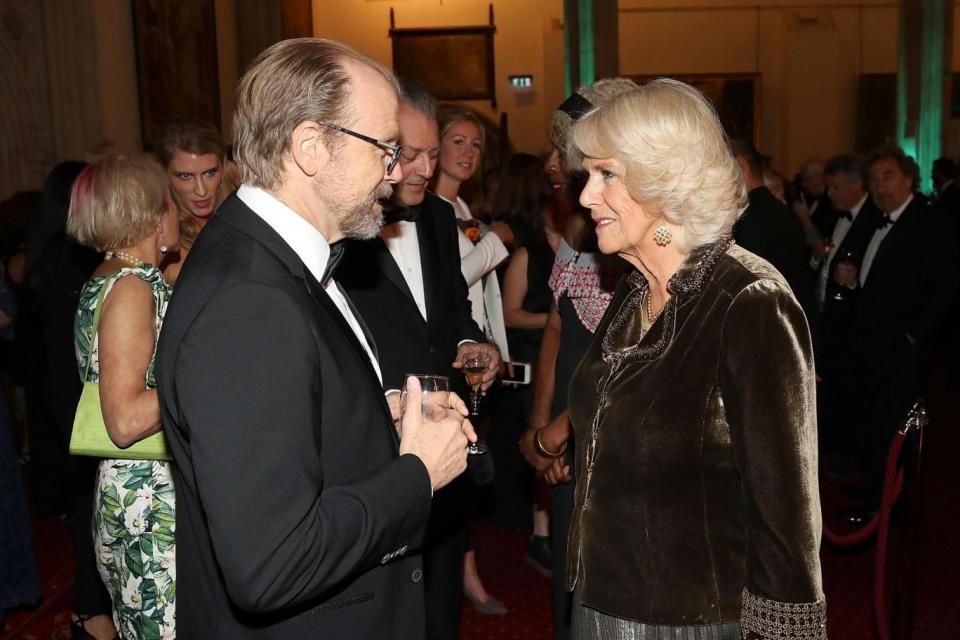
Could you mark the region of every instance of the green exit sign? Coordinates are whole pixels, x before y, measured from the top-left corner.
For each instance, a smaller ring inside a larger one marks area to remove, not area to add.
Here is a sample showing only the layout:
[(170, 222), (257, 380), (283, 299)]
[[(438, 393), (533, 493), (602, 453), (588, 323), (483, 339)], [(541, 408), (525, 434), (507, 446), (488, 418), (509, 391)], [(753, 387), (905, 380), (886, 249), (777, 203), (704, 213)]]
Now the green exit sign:
[(533, 75), (509, 75), (510, 86), (515, 89), (525, 89), (532, 88), (533, 84)]

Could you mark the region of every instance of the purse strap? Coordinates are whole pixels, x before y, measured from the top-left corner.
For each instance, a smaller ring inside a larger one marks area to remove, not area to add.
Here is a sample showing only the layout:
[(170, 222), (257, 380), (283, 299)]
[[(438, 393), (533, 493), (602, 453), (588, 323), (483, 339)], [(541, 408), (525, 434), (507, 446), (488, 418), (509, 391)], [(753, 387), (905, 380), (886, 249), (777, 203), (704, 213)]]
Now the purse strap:
[(86, 384), (89, 374), (89, 372), (93, 357), (94, 346), (96, 342), (96, 338), (98, 331), (102, 307), (106, 292), (115, 278), (122, 270), (122, 268), (105, 278), (98, 295), (97, 302), (94, 313), (91, 336), (87, 355), (88, 359), (83, 381)]

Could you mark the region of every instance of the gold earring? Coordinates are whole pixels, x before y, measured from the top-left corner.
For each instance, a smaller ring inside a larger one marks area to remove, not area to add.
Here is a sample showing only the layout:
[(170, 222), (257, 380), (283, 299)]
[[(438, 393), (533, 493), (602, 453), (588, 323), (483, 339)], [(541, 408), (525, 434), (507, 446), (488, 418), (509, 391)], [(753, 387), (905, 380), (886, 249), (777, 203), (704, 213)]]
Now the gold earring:
[(672, 234), (669, 228), (665, 223), (661, 223), (655, 230), (653, 238), (657, 245), (663, 247), (668, 245), (672, 240)]

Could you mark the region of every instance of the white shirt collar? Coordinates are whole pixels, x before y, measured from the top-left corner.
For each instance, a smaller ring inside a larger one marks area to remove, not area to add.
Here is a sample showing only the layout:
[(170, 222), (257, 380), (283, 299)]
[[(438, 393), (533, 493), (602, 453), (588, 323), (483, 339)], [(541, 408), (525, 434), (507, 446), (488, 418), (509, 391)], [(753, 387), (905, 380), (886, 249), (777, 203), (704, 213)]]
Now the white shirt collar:
[(321, 282), (330, 254), (330, 247), (325, 237), (316, 228), (274, 196), (263, 189), (244, 184), (237, 190), (237, 197), (267, 223), (294, 251), (318, 282)]
[(914, 198), (913, 194), (911, 194), (902, 205), (888, 216), (891, 221), (896, 222), (900, 216)]

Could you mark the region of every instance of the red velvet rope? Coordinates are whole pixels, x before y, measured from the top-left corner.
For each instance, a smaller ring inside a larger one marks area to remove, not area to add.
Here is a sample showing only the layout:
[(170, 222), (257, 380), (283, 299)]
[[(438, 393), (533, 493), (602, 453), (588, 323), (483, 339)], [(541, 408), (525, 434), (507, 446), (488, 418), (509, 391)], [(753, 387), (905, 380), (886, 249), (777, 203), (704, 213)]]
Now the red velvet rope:
[(889, 522), (889, 513), (899, 496), (902, 489), (903, 477), (902, 470), (898, 469), (899, 456), (903, 445), (909, 432), (900, 430), (892, 443), (887, 456), (884, 475), (881, 508), (860, 530), (846, 534), (839, 534), (832, 531), (824, 522), (823, 529), (823, 534), (827, 541), (836, 546), (845, 547), (851, 547), (860, 544), (869, 539), (877, 532), (879, 524), (883, 520)]
[(901, 450), (911, 430), (908, 423), (908, 428), (902, 429), (898, 432), (888, 452), (885, 468), (880, 509), (868, 523), (858, 531), (842, 535), (833, 532), (824, 523), (823, 536), (832, 544), (842, 547), (856, 546), (877, 534), (873, 581), (873, 603), (879, 640), (890, 640), (889, 610), (885, 601), (886, 570), (887, 564), (887, 546), (891, 513), (902, 491), (904, 479), (903, 469), (899, 466)]

